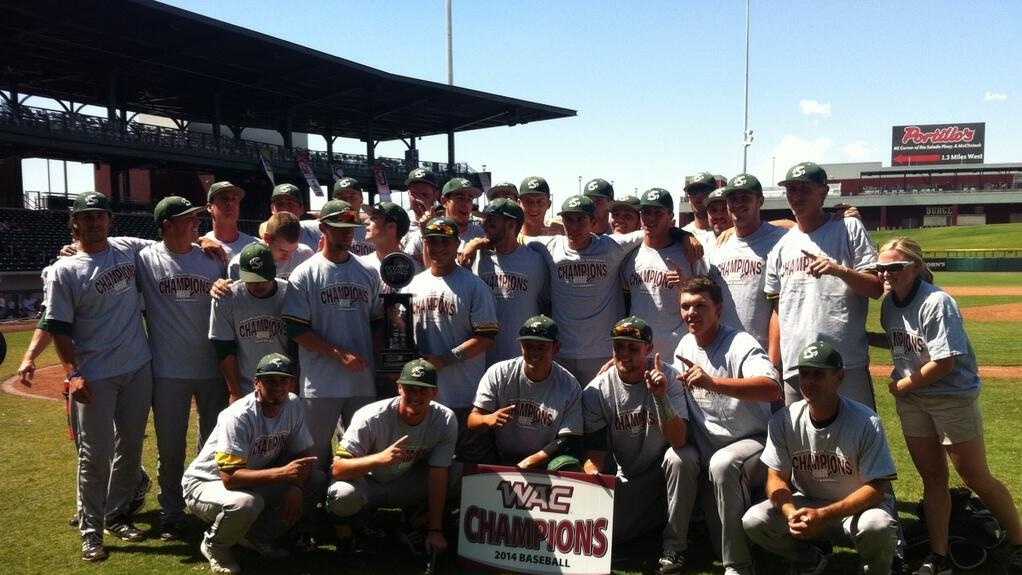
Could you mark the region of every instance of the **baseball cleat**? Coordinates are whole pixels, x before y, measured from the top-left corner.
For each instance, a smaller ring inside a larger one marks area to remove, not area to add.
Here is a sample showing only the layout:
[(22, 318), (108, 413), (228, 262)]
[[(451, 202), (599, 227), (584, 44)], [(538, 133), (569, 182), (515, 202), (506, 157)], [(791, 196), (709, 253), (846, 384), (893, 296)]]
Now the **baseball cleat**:
[(145, 534), (128, 520), (121, 520), (111, 524), (106, 527), (105, 532), (128, 542), (138, 542), (146, 539)]
[(108, 558), (108, 553), (103, 544), (101, 535), (97, 533), (87, 533), (83, 538), (81, 556), (83, 560), (91, 562), (99, 562)]
[(231, 574), (240, 573), (241, 569), (229, 546), (210, 545), (204, 538), (200, 545), (200, 550), (204, 557), (208, 560), (211, 572), (222, 574)]

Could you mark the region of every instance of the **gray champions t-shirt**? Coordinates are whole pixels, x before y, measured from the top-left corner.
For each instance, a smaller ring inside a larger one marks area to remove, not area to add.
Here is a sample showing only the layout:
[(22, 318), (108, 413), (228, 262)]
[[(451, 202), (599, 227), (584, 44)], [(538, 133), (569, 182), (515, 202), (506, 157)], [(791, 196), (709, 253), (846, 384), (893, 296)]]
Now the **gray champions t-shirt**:
[[(417, 226), (411, 226), (408, 232), (403, 239), (403, 251), (414, 258), (420, 264), (423, 260), (423, 238), (421, 234), (421, 229)], [(471, 219), (467, 226), (459, 226), (459, 240), (460, 238), (459, 250), (463, 248), (469, 240), (486, 236), (481, 224)]]
[(253, 391), (227, 407), (219, 414), (216, 425), (199, 454), (187, 468), (182, 482), (186, 493), (198, 482), (220, 481), (220, 470), (229, 468), (258, 470), (285, 465), (292, 458), (312, 448), (311, 436), (306, 426), (303, 406), (294, 394), (288, 394), (288, 399), (276, 416), (271, 418), (263, 415), (260, 403)]
[(152, 359), (142, 322), (142, 298), (136, 283), (136, 264), (137, 254), (145, 244), (110, 237), (108, 250), (94, 254), (79, 252), (73, 256), (61, 258), (47, 269), (44, 291), (45, 319), (71, 323), (71, 337), (75, 347), (75, 360), (82, 375), (88, 380), (94, 381), (133, 372)]
[(285, 280), (277, 279), (275, 293), (261, 299), (251, 294), (243, 282), (235, 282), (231, 287), (231, 296), (213, 300), (212, 304), (209, 333), (209, 340), (232, 341), (236, 342), (238, 366), (242, 381), (249, 388), (253, 387), (255, 369), (260, 359), (270, 353), (287, 354), (287, 329), (282, 317), (285, 298), (289, 284)]
[[(304, 243), (299, 243), (297, 248), (290, 256), (287, 261), (283, 262), (275, 261), (276, 269), (276, 277), (287, 280), (291, 272), (299, 265), (314, 255), (316, 252), (309, 248)], [(240, 277), (240, 253), (232, 257), (227, 266), (227, 277), (232, 280), (238, 280)]]
[(319, 251), (319, 243), (322, 233), (319, 228), (320, 224), (318, 220), (314, 219), (308, 220), (300, 220), (301, 232), (299, 240), (302, 244), (307, 246), (314, 252)]
[(225, 242), (217, 238), (212, 230), (201, 237), (216, 240), (220, 243), (227, 256), (228, 260), (239, 254), (246, 246), (259, 240), (255, 237), (240, 231), (237, 239), (232, 242)]
[[(495, 336), (498, 329), (494, 300), (489, 288), (482, 280), (461, 266), (456, 266), (452, 272), (442, 277), (435, 277), (428, 268), (416, 275), (408, 286), (402, 289), (402, 293), (412, 294), (412, 301), (415, 343), (422, 355), (444, 355), (476, 334)], [(479, 355), (443, 368), (437, 374), (439, 390), (438, 401), (449, 408), (470, 408), (486, 366), (485, 353)]]
[(382, 317), (379, 275), (354, 256), (350, 256), (344, 263), (334, 263), (319, 252), (292, 271), (284, 305), (284, 317), (307, 325), (321, 338), (333, 345), (360, 355), (368, 364), (364, 370), (353, 372), (339, 362), (299, 345), (299, 358), (303, 398), (316, 398), (375, 397), (373, 351), (371, 322)]
[(681, 317), (678, 285), (668, 289), (666, 275), (675, 269), (685, 278), (708, 273), (707, 264), (701, 260), (693, 267), (685, 256), (684, 247), (681, 242), (676, 241), (665, 248), (656, 249), (642, 245), (625, 259), (620, 271), (623, 284), (628, 291), (631, 304), (630, 312), (646, 321), (652, 327), (654, 351), (661, 354), (664, 360), (668, 362), (679, 341), (689, 331)]
[(769, 422), (768, 438), (760, 459), (768, 467), (791, 479), (794, 487), (803, 495), (827, 501), (840, 500), (870, 481), (896, 478), (896, 470), (879, 416), (869, 408), (853, 400), (840, 398), (839, 415), (827, 426), (819, 430), (811, 421), (808, 402), (803, 399), (774, 413)]
[(751, 334), (765, 350), (769, 346), (769, 325), (773, 307), (764, 291), (765, 285), (767, 256), (780, 239), (787, 233), (787, 229), (763, 222), (759, 229), (744, 238), (734, 234), (714, 251), (713, 262), (723, 297), (723, 322)]
[(567, 236), (545, 236), (529, 238), (530, 243), (538, 243), (547, 247), (546, 258), (550, 273), (550, 288), (553, 318), (558, 325), (560, 341), (560, 357), (576, 359), (609, 357), (612, 353), (610, 336), (613, 325), (624, 315), (620, 269), (626, 257), (642, 243), (643, 233), (639, 231), (624, 235), (594, 235), (590, 245), (580, 252), (570, 248)]
[(501, 329), (496, 338), (495, 345), (487, 354), (487, 365), (522, 355), (517, 337), (519, 328), (530, 318), (539, 314), (544, 301), (549, 301), (549, 272), (542, 254), (529, 246), (520, 246), (510, 254), (499, 254), (493, 250), (480, 250), (473, 266), (473, 272), (485, 282), (494, 296), (497, 316)]
[(363, 457), (383, 451), (403, 436), (409, 436), (403, 447), (416, 453), (412, 459), (398, 464), (374, 469), (370, 474), (378, 482), (385, 483), (401, 477), (419, 461), (423, 460), (431, 467), (445, 468), (450, 466), (457, 441), (458, 429), (456, 418), (450, 409), (435, 402), (430, 403), (429, 412), (423, 421), (413, 426), (406, 423), (399, 416), (399, 396), (372, 402), (355, 412), (336, 449), (338, 456)]
[[(586, 435), (605, 429), (608, 434), (608, 446), (619, 467), (618, 475), (633, 477), (654, 466), (659, 466), (664, 452), (670, 445), (661, 430), (657, 412), (653, 399), (644, 382), (626, 384), (620, 378), (616, 366), (597, 376), (583, 391), (584, 426)], [(668, 380), (668, 400), (675, 413), (682, 419), (689, 420), (689, 410), (684, 389), (677, 379), (677, 372), (671, 367), (665, 365), (663, 369)]]
[(516, 463), (523, 458), (537, 452), (559, 436), (583, 434), (581, 391), (578, 381), (565, 369), (555, 362), (548, 377), (542, 381), (532, 381), (525, 375), (523, 358), (519, 357), (495, 363), (487, 370), (479, 386), (473, 406), (491, 413), (510, 405), (515, 405), (510, 421), (495, 431), (496, 445), (502, 461)]
[[(717, 450), (739, 439), (765, 435), (771, 411), (769, 403), (737, 398), (700, 388), (694, 387), (690, 392), (690, 414), (694, 435), (701, 452), (707, 457)], [(684, 336), (675, 352), (700, 367), (711, 377), (732, 378), (769, 377), (780, 385), (778, 373), (762, 348), (751, 335), (722, 324), (716, 338), (707, 348), (700, 347), (691, 333)], [(674, 367), (683, 373), (686, 368), (683, 363), (675, 358)]]
[(911, 299), (900, 307), (889, 294), (883, 301), (881, 309), (881, 322), (888, 336), (892, 349), (894, 368), (891, 375), (892, 379), (900, 379), (920, 370), (926, 363), (950, 357), (955, 357), (954, 367), (950, 373), (933, 384), (911, 392), (918, 395), (951, 395), (976, 393), (980, 387), (975, 354), (963, 324), (963, 320), (956, 301), (945, 292), (925, 281), (920, 281)]
[(184, 254), (176, 254), (169, 251), (162, 241), (141, 250), (138, 257), (138, 275), (144, 296), (149, 337), (154, 359), (153, 377), (184, 379), (213, 379), (219, 377), (218, 364), (214, 347), (208, 339), (211, 303), (210, 289), (213, 283), (224, 275), (224, 269), (219, 261), (206, 255), (196, 246)]
[(815, 255), (824, 255), (849, 268), (860, 271), (876, 262), (877, 254), (861, 222), (854, 218), (829, 221), (808, 235), (795, 227), (787, 232), (768, 255), (764, 293), (779, 295), (780, 344), (785, 380), (797, 374), (798, 355), (805, 346), (817, 340), (822, 340), (833, 346), (843, 357), (845, 368), (861, 368), (868, 365), (868, 343), (866, 333), (868, 298), (857, 295), (842, 279), (828, 275), (816, 279), (806, 271), (812, 259), (804, 254), (803, 250)]

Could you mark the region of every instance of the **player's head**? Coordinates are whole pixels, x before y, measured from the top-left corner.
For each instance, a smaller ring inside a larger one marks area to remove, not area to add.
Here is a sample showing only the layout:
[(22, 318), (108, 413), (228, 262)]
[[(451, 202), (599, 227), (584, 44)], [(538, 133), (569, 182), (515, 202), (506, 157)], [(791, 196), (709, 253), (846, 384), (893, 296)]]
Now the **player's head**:
[(427, 169), (421, 168), (417, 168), (410, 171), (405, 181), (406, 186), (410, 197), (413, 208), (418, 208), (425, 211), (432, 207), (437, 202), (438, 188), (435, 175)]
[(528, 319), (520, 328), (518, 339), (521, 346), (524, 363), (531, 370), (545, 372), (551, 368), (554, 358), (560, 349), (558, 338), (558, 329), (556, 323), (550, 318), (544, 315), (539, 315)]
[(512, 238), (516, 238), (524, 222), (524, 212), (520, 206), (512, 200), (507, 198), (498, 198), (489, 202), (483, 209), (483, 227), (486, 238), (495, 246), (503, 243)]
[(634, 315), (623, 319), (616, 323), (612, 329), (613, 356), (614, 362), (622, 379), (629, 381), (635, 381), (645, 373), (646, 367), (646, 359), (652, 349), (652, 328), (642, 319)]
[(611, 203), (610, 208), (610, 222), (613, 232), (617, 234), (625, 234), (637, 231), (640, 227), (639, 209), (640, 203), (639, 198), (633, 195), (627, 195)]
[(806, 346), (799, 355), (797, 365), (802, 395), (811, 404), (823, 404), (834, 400), (838, 393), (838, 389), (844, 377), (843, 362), (841, 355), (830, 344), (821, 341), (817, 341)]
[(198, 214), (203, 210), (203, 206), (195, 206), (185, 198), (177, 196), (168, 196), (159, 201), (154, 209), (154, 218), (164, 240), (174, 242), (194, 242), (198, 236)]
[(446, 216), (463, 225), (468, 224), (472, 215), (475, 200), (482, 192), (465, 178), (453, 178), (444, 185), (442, 192), (442, 199)]
[(906, 292), (913, 285), (917, 278), (921, 277), (928, 282), (933, 282), (933, 276), (923, 259), (923, 250), (918, 242), (907, 237), (896, 237), (886, 242), (879, 250), (878, 261), (875, 267), (884, 283), (885, 292), (891, 291)]
[(275, 288), (277, 268), (271, 249), (261, 242), (253, 242), (246, 246), (239, 255), (239, 279), (243, 282), (250, 293), (257, 297), (264, 297), (272, 293)]
[(288, 212), (299, 218), (306, 212), (302, 200), (302, 194), (298, 187), (289, 183), (284, 183), (275, 186), (271, 194), (270, 205), (271, 213)]
[(564, 201), (558, 214), (562, 220), (566, 236), (573, 242), (582, 242), (593, 233), (596, 214), (596, 206), (588, 196), (574, 195), (569, 197)]
[(277, 262), (286, 262), (298, 248), (301, 231), (300, 223), (297, 217), (289, 212), (282, 211), (274, 214), (262, 225), (260, 234), (261, 238), (272, 252), (273, 260)]
[(695, 276), (682, 283), (679, 289), (680, 308), (682, 317), (689, 329), (697, 338), (706, 333), (713, 333), (718, 327), (722, 310), (722, 293), (720, 287), (707, 276)]
[(756, 177), (750, 174), (739, 174), (730, 180), (727, 185), (722, 189), (728, 211), (740, 233), (744, 230), (754, 231), (759, 228), (761, 222), (760, 211), (764, 202), (764, 198), (761, 184)]
[(647, 237), (658, 237), (667, 235), (673, 225), (674, 202), (669, 192), (662, 188), (652, 188), (645, 191), (640, 197), (639, 210), (642, 227)]
[(69, 226), (73, 237), (85, 245), (90, 245), (103, 242), (107, 239), (112, 221), (112, 212), (110, 199), (102, 194), (95, 192), (83, 192), (78, 195), (73, 204), (69, 221)]
[(490, 187), (490, 188), (487, 192), (487, 200), (492, 201), (501, 198), (509, 199), (517, 203), (519, 198), (518, 188), (512, 182), (501, 182)]
[(724, 193), (720, 188), (709, 193), (704, 204), (706, 208), (708, 221), (714, 233), (718, 235), (724, 231), (733, 227), (734, 223), (726, 205)]
[(542, 222), (545, 217), (547, 211), (551, 205), (549, 185), (544, 178), (534, 176), (525, 178), (520, 185), (518, 193), (518, 198), (528, 220)]
[(245, 194), (243, 189), (227, 181), (221, 181), (211, 185), (207, 193), (207, 209), (216, 222), (236, 223), (240, 215), (240, 204)]
[(706, 214), (705, 201), (708, 194), (712, 191), (717, 188), (717, 181), (714, 175), (708, 172), (702, 172), (694, 176), (690, 177), (684, 187), (684, 191), (687, 199), (694, 214), (700, 218), (705, 218)]
[(330, 200), (324, 204), (319, 213), (320, 229), (329, 248), (333, 251), (341, 252), (349, 250), (354, 238), (354, 229), (363, 226), (358, 215), (349, 203), (342, 200)]
[(434, 400), (438, 393), (438, 386), (436, 369), (432, 364), (423, 359), (415, 359), (404, 365), (397, 381), (400, 399), (399, 410), (403, 416), (420, 416), (428, 410), (430, 402)]
[(363, 196), (364, 190), (362, 184), (354, 178), (348, 177), (344, 177), (335, 182), (332, 189), (332, 198), (347, 201), (358, 214), (363, 204)]
[(599, 222), (607, 221), (610, 205), (614, 200), (614, 190), (612, 185), (604, 179), (596, 178), (587, 183), (583, 188), (583, 194), (593, 202), (595, 209), (594, 218)]
[(366, 210), (369, 215), (369, 221), (366, 233), (366, 239), (376, 244), (378, 248), (384, 244), (392, 246), (396, 246), (409, 230), (410, 224), (410, 219), (406, 211), (398, 205), (392, 202), (380, 202)]
[(262, 404), (264, 410), (268, 408), (277, 408), (287, 401), (289, 392), (293, 388), (296, 378), (297, 366), (288, 356), (277, 353), (270, 353), (261, 358), (257, 365), (254, 376), (254, 383), (257, 400)]
[(425, 259), (432, 267), (447, 268), (454, 264), (460, 242), (458, 224), (452, 219), (444, 217), (438, 217), (430, 220), (422, 229), (423, 243)]
[(827, 175), (823, 168), (812, 162), (802, 162), (789, 169), (785, 179), (777, 184), (785, 188), (785, 193), (790, 207), (796, 219), (817, 216), (823, 209), (823, 205), (828, 192)]

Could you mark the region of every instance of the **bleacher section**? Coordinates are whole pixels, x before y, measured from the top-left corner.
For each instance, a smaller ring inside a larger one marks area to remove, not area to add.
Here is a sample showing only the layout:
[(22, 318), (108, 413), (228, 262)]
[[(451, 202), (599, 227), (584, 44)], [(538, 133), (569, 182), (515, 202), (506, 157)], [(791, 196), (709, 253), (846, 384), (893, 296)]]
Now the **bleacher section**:
[[(70, 242), (69, 213), (65, 211), (35, 210), (0, 208), (0, 271), (39, 271), (55, 259), (61, 247)], [(131, 236), (152, 239), (159, 239), (152, 214), (142, 213), (117, 213), (115, 217), (110, 236)], [(257, 233), (260, 221), (242, 220), (238, 223), (242, 231), (253, 235)], [(211, 220), (207, 217), (201, 220), (200, 233), (206, 233), (211, 227)]]

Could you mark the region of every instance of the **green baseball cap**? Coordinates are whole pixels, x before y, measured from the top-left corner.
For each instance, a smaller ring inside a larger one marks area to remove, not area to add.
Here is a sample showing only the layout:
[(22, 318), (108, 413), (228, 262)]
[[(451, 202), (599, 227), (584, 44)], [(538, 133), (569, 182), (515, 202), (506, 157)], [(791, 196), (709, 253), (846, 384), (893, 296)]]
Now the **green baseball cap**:
[(487, 198), (491, 200), (496, 198), (498, 193), (511, 193), (516, 196), (518, 195), (518, 188), (512, 182), (502, 182), (491, 186), (487, 193)]
[(406, 363), (403, 367), (397, 382), (398, 384), (423, 387), (438, 388), (436, 368), (429, 362), (423, 359), (416, 359)]
[(526, 320), (519, 330), (518, 340), (533, 340), (554, 342), (558, 340), (558, 328), (555, 322), (550, 318), (544, 315), (537, 315)]
[(558, 213), (558, 215), (569, 213), (582, 213), (590, 216), (594, 216), (596, 211), (595, 205), (590, 197), (574, 195), (567, 198), (562, 204), (561, 209)]
[(90, 191), (79, 194), (74, 201), (72, 209), (73, 214), (81, 213), (91, 211), (101, 211), (112, 212), (111, 203), (110, 199), (106, 196), (98, 192)]
[(717, 181), (715, 176), (708, 172), (702, 172), (694, 176), (691, 176), (683, 188), (686, 194), (699, 193), (706, 193), (717, 188)]
[(640, 209), (646, 207), (653, 207), (662, 208), (673, 213), (674, 205), (673, 198), (667, 190), (660, 188), (652, 188), (645, 191), (640, 198)]
[(762, 186), (758, 178), (750, 174), (743, 173), (732, 178), (722, 190), (724, 196), (737, 192), (747, 192), (762, 196), (763, 194)]
[(207, 203), (211, 203), (216, 195), (227, 191), (234, 190), (239, 191), (243, 199), (246, 191), (240, 187), (235, 185), (228, 181), (219, 181), (221, 182), (216, 182), (211, 185), (207, 192)]
[(712, 191), (707, 197), (705, 201), (705, 206), (708, 206), (717, 201), (723, 202), (725, 199), (725, 194), (722, 188), (717, 189)]
[(408, 231), (410, 227), (410, 218), (404, 208), (392, 202), (380, 202), (373, 206), (367, 208), (367, 212), (371, 215), (379, 214), (398, 225), (397, 226), (398, 238), (403, 237)]
[(843, 360), (840, 354), (828, 343), (821, 341), (816, 341), (806, 346), (799, 355), (798, 363), (796, 367), (809, 367), (827, 369), (843, 369)]
[(434, 188), (437, 187), (436, 178), (432, 172), (424, 168), (416, 168), (410, 171), (405, 181), (406, 186), (416, 183), (427, 183), (433, 186)]
[(611, 336), (612, 340), (621, 340), (636, 341), (646, 343), (651, 343), (653, 335), (651, 327), (642, 319), (633, 315), (619, 321), (614, 325)]
[(291, 197), (301, 202), (302, 200), (302, 193), (298, 187), (293, 184), (288, 183), (284, 183), (275, 186), (272, 191), (271, 196), (271, 202), (276, 199), (284, 196)]
[(803, 182), (826, 186), (828, 178), (825, 170), (818, 165), (812, 162), (802, 162), (789, 169), (784, 180), (778, 183), (779, 186), (786, 186), (796, 182)]
[(327, 202), (321, 208), (317, 220), (334, 228), (346, 228), (363, 227), (363, 225), (359, 220), (358, 215), (347, 201), (334, 199)]
[(335, 182), (332, 188), (332, 197), (337, 198), (337, 193), (344, 191), (354, 191), (361, 194), (365, 191), (361, 183), (357, 179), (350, 177), (344, 177)]
[(422, 229), (422, 237), (441, 237), (459, 239), (459, 228), (457, 223), (452, 219), (445, 217), (435, 217), (427, 222)]
[(544, 194), (548, 196), (550, 195), (550, 187), (544, 178), (533, 176), (524, 179), (521, 184), (518, 192), (520, 197), (525, 195), (534, 194)]
[(450, 194), (462, 191), (469, 191), (473, 197), (478, 197), (481, 193), (481, 191), (467, 179), (458, 177), (450, 179), (443, 187), (441, 197), (445, 197)]
[(612, 211), (619, 208), (627, 208), (637, 212), (640, 206), (640, 202), (639, 198), (633, 195), (627, 195), (612, 202), (609, 209)]
[(515, 202), (508, 198), (498, 198), (489, 202), (484, 208), (482, 212), (485, 215), (491, 215), (491, 214), (503, 216), (518, 221), (524, 221), (524, 210)]
[(547, 471), (565, 471), (580, 472), (583, 470), (581, 461), (572, 455), (563, 454), (556, 457), (549, 462), (547, 466)]
[(154, 217), (157, 227), (161, 228), (164, 221), (205, 210), (204, 206), (195, 206), (188, 199), (178, 196), (168, 196), (159, 201), (154, 210)]
[(614, 190), (612, 185), (604, 179), (596, 178), (589, 181), (584, 188), (584, 195), (591, 197), (603, 197), (613, 201), (614, 198)]
[(295, 362), (285, 355), (278, 353), (271, 353), (262, 357), (258, 363), (255, 372), (255, 377), (267, 376), (274, 375), (292, 377), (296, 377), (297, 369)]
[(269, 247), (260, 242), (253, 242), (246, 246), (239, 255), (240, 265), (239, 279), (243, 282), (261, 282), (274, 280), (276, 276), (276, 265)]

